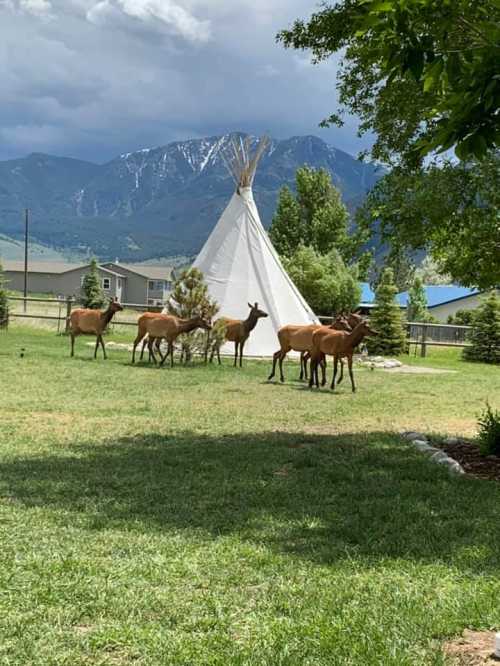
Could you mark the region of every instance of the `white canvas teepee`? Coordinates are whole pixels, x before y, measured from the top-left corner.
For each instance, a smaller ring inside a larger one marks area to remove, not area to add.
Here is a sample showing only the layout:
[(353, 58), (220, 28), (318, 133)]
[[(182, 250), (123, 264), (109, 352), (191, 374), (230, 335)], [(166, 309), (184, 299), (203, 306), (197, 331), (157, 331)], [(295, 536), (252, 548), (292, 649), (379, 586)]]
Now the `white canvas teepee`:
[[(260, 220), (252, 192), (252, 185), (257, 164), (267, 145), (266, 138), (260, 141), (254, 154), (250, 157), (250, 140), (233, 139), (230, 153), (224, 153), (224, 160), (237, 185), (237, 189), (193, 265), (203, 272), (211, 296), (216, 299), (220, 307), (220, 315), (232, 318), (245, 319), (249, 312), (248, 303), (256, 303), (270, 316), (259, 320), (245, 346), (244, 354), (248, 356), (271, 356), (279, 347), (277, 332), (284, 324), (304, 324), (319, 323), (316, 317), (287, 274)], [(233, 351), (232, 346), (226, 345), (223, 351)]]

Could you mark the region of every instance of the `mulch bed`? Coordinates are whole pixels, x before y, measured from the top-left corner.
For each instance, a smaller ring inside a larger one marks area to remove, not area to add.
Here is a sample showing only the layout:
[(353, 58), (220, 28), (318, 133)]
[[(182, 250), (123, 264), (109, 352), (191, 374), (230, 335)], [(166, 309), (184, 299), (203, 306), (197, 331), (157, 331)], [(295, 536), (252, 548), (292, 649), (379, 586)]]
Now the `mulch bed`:
[(500, 457), (495, 455), (487, 456), (482, 456), (477, 445), (473, 443), (465, 441), (459, 441), (456, 443), (436, 442), (434, 445), (442, 449), (449, 456), (460, 463), (466, 473), (475, 477), (495, 480), (500, 482)]

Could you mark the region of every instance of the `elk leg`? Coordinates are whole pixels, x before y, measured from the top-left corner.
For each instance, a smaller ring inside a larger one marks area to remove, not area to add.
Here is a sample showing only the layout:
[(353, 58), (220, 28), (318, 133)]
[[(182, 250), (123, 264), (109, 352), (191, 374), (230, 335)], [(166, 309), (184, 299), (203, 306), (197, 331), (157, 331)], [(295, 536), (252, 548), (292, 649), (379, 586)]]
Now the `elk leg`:
[(217, 344), (216, 351), (217, 351), (218, 365), (221, 365), (220, 350), (220, 348)]
[[(322, 354), (319, 361), (319, 365), (321, 366), (322, 373), (322, 377), (321, 386), (325, 386), (326, 382), (326, 355)], [(317, 369), (316, 372), (317, 374)], [(318, 382), (318, 377), (317, 380)]]
[(234, 367), (237, 367), (238, 349), (238, 342), (235, 342), (235, 352), (234, 363)]
[(339, 360), (337, 356), (335, 356), (334, 359), (333, 377), (332, 379), (331, 390), (333, 391), (335, 388), (335, 383), (338, 367), (338, 360)]
[(70, 356), (73, 357), (74, 357), (74, 350), (75, 338), (76, 336), (72, 333), (70, 333), (71, 339), (71, 351)]
[(171, 342), (169, 342), (170, 362), (171, 368), (173, 368), (174, 364), (174, 345), (173, 341)]
[(309, 352), (304, 352), (303, 355), (303, 362), (304, 380), (307, 381), (308, 379), (308, 360), (309, 362), (311, 357)]
[[(154, 340), (154, 346), (156, 349), (159, 355), (161, 360), (163, 360), (164, 357), (161, 351), (161, 346), (162, 338), (157, 338), (155, 339)], [(151, 362), (151, 357), (150, 358), (149, 356), (148, 361)]]
[(353, 370), (352, 366), (353, 364), (353, 360), (352, 356), (348, 356), (348, 366), (350, 378), (351, 379), (352, 391), (353, 393), (356, 392), (355, 382), (354, 381)]
[(268, 377), (268, 381), (269, 381), (274, 378), (275, 374), (276, 366), (276, 364), (281, 353), (281, 348), (280, 350), (274, 353), (273, 356), (273, 361), (272, 370), (269, 376)]
[(149, 356), (153, 361), (156, 366), (158, 363), (155, 355), (153, 349), (153, 343), (154, 339), (148, 338), (148, 348)]
[(106, 354), (104, 342), (102, 336), (103, 335), (99, 335), (99, 339), (103, 352), (104, 359), (107, 359), (107, 355)]
[(282, 349), (280, 353), (279, 360), (280, 381), (282, 384), (285, 380), (283, 370), (283, 362), (286, 357), (287, 352)]
[(342, 382), (343, 378), (344, 368), (344, 363), (342, 358), (340, 358), (340, 376), (338, 381), (337, 384), (338, 385)]
[(243, 352), (244, 342), (240, 342), (239, 359), (239, 363), (240, 369), (242, 366), (242, 360)]
[(94, 354), (94, 359), (98, 358), (97, 357), (97, 353), (99, 345), (99, 335), (97, 335), (96, 338), (96, 342)]

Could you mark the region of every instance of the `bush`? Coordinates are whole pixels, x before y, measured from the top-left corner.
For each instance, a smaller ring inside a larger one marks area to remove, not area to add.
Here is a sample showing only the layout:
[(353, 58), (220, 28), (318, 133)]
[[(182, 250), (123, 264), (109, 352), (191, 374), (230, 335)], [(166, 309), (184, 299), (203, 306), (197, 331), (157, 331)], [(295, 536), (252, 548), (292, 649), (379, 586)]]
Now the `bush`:
[(483, 455), (500, 455), (500, 411), (493, 411), (490, 405), (487, 403), (485, 410), (478, 420), (479, 426), (479, 432), (478, 437), (480, 450)]
[(367, 347), (370, 354), (376, 354), (397, 355), (408, 350), (401, 309), (395, 299), (397, 291), (394, 281), (392, 269), (386, 268), (383, 272), (376, 290), (375, 306), (370, 317), (370, 326), (378, 332), (376, 336), (366, 338)]
[(460, 309), (456, 311), (455, 315), (449, 315), (447, 321), (448, 324), (471, 326), (474, 320), (477, 310), (475, 309)]
[(361, 294), (356, 267), (347, 267), (341, 257), (338, 251), (334, 249), (324, 256), (320, 254), (312, 247), (300, 246), (291, 257), (283, 260), (286, 269), (290, 277), (312, 309), (312, 310), (321, 315), (328, 315), (345, 311), (351, 311), (359, 305)]
[(472, 346), (464, 348), (463, 355), (466, 360), (479, 361), (496, 364), (500, 364), (500, 300), (494, 291), (488, 297), (484, 299), (481, 305), (477, 310), (472, 323), (472, 329), (469, 333), (468, 339)]
[(6, 281), (4, 276), (2, 264), (0, 262), (0, 328), (4, 328), (7, 327), (9, 318), (9, 304), (7, 296), (6, 286)]
[(84, 308), (99, 309), (103, 307), (106, 301), (105, 295), (102, 289), (98, 269), (97, 261), (93, 258), (90, 265), (90, 270), (84, 277), (82, 285), (82, 304)]
[[(217, 314), (219, 307), (215, 300), (211, 299), (202, 272), (194, 267), (182, 272), (174, 284), (172, 293), (167, 305), (168, 313), (181, 318), (191, 318), (197, 316), (202, 316), (209, 321)], [(190, 333), (179, 335), (178, 342), (180, 346), (182, 359), (186, 362), (190, 361), (195, 354), (205, 355), (207, 349), (208, 337), (205, 331), (196, 330)]]

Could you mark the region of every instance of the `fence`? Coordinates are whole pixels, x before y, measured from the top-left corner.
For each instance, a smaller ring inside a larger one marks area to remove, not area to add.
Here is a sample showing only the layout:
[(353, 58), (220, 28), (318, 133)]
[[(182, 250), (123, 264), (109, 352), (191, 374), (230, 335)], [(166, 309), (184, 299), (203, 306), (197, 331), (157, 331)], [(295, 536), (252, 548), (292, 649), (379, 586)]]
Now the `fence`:
[[(425, 358), (428, 346), (437, 346), (456, 347), (461, 348), (469, 346), (467, 339), (467, 332), (472, 328), (469, 326), (465, 326), (442, 324), (415, 322), (407, 322), (407, 338), (409, 345), (409, 352), (413, 344), (416, 352), (420, 346), (420, 355)], [(320, 316), (319, 318), (322, 323), (329, 324), (333, 321), (333, 317), (326, 317)]]
[[(61, 298), (19, 297), (9, 296), (9, 320), (16, 319), (40, 320), (40, 322), (57, 323), (57, 333), (68, 332), (68, 320), (73, 309), (80, 306), (79, 302), (72, 297)], [(144, 304), (122, 303), (122, 307), (127, 310), (137, 312), (152, 311), (161, 312), (161, 307)], [(126, 319), (128, 312), (124, 311), (123, 315), (117, 314), (111, 323), (110, 328), (114, 329), (118, 326), (137, 326), (137, 319)]]
[[(57, 322), (57, 332), (67, 332), (68, 326), (68, 319), (73, 308), (79, 305), (78, 301), (71, 297), (65, 298), (54, 298), (8, 297), (13, 304), (8, 318), (34, 319), (44, 321)], [(419, 346), (421, 356), (426, 356), (427, 346), (465, 347), (469, 345), (466, 339), (470, 326), (463, 326), (414, 322), (408, 322), (406, 326), (409, 346), (415, 345), (415, 354)], [(127, 310), (135, 312), (154, 311), (159, 312), (161, 308), (145, 304), (121, 303), (126, 312), (117, 314), (110, 325), (112, 329), (122, 326), (137, 326), (137, 318), (127, 320)], [(319, 316), (321, 323), (328, 324), (332, 322), (332, 317)], [(27, 312), (28, 304), (31, 311)]]

